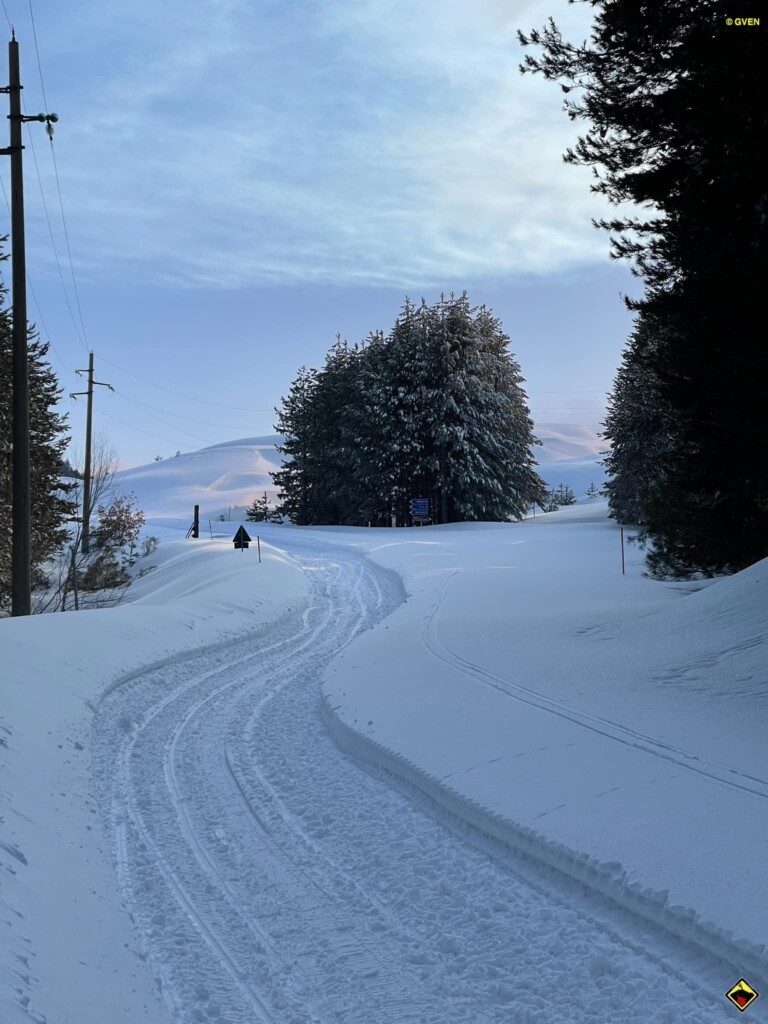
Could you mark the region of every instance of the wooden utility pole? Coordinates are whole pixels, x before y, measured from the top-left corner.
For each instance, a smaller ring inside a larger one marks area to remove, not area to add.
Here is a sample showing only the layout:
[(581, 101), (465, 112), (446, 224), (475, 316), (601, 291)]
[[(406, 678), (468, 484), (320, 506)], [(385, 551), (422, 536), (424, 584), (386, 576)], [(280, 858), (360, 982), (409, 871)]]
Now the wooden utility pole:
[(19, 49), (13, 33), (9, 48), (9, 85), (0, 89), (9, 95), (10, 146), (0, 149), (0, 154), (9, 156), (11, 165), (12, 313), (12, 527), (11, 582), (12, 616), (22, 616), (31, 614), (31, 520), (29, 408), (26, 285), (22, 144), (22, 121), (47, 121), (49, 126), (58, 119), (55, 114), (27, 116), (21, 114), (21, 94)]
[(89, 553), (90, 514), (91, 510), (92, 446), (92, 422), (93, 390), (94, 384), (114, 390), (110, 384), (94, 381), (93, 352), (89, 352), (89, 370), (75, 370), (77, 374), (88, 372), (88, 387), (86, 392), (71, 393), (72, 396), (87, 394), (86, 437), (86, 443), (84, 477), (82, 519), (81, 550), (84, 555)]

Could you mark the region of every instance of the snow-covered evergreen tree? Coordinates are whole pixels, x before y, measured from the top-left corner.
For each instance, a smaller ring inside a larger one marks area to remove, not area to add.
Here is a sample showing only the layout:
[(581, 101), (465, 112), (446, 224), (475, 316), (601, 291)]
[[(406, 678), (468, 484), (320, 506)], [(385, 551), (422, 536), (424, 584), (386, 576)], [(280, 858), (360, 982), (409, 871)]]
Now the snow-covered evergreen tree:
[[(62, 485), (61, 473), (64, 453), (69, 440), (66, 434), (66, 416), (56, 410), (62, 392), (57, 379), (46, 359), (49, 347), (30, 329), (28, 337), (28, 371), (29, 393), (32, 586), (43, 585), (42, 566), (65, 541), (67, 536), (65, 523), (74, 513), (73, 503), (68, 500), (66, 485)], [(9, 308), (0, 308), (0, 449), (3, 453), (0, 457), (0, 610), (8, 607), (11, 591), (12, 471), (12, 325)], [(0, 284), (0, 307), (4, 303), (5, 290)]]
[(605, 489), (608, 496), (610, 515), (619, 522), (643, 526), (646, 521), (649, 501), (655, 490), (664, 488), (670, 455), (674, 447), (675, 420), (670, 405), (663, 397), (661, 383), (650, 358), (665, 334), (662, 325), (646, 316), (640, 316), (624, 352), (609, 399), (603, 434), (611, 443), (611, 449), (605, 455), (604, 464), (608, 477)]
[[(564, 159), (593, 168), (593, 189), (619, 208), (613, 217), (599, 223), (613, 234), (613, 256), (630, 259), (645, 286), (643, 298), (627, 300), (629, 307), (662, 327), (640, 364), (624, 366), (642, 408), (635, 416), (627, 399), (615, 393), (612, 430), (621, 436), (621, 449), (614, 455), (609, 493), (615, 517), (641, 523), (641, 535), (652, 542), (647, 559), (652, 575), (660, 578), (735, 572), (768, 556), (768, 436), (766, 408), (768, 353), (765, 324), (768, 319), (768, 200), (763, 143), (768, 127), (765, 41), (758, 31), (738, 34), (713, 0), (638, 5), (634, 0), (590, 0), (595, 18), (587, 41), (568, 42), (553, 21), (520, 41), (541, 48), (540, 56), (527, 55), (523, 67), (561, 85), (568, 97), (563, 104), (571, 120), (586, 122), (585, 131)], [(661, 434), (663, 458), (654, 463), (655, 440), (643, 418), (662, 415), (670, 409), (671, 431)], [(640, 460), (642, 479), (632, 468), (632, 451)], [(640, 427), (637, 441), (631, 438), (633, 421)]]
[(277, 509), (270, 506), (266, 490), (262, 495), (256, 497), (246, 509), (245, 517), (248, 522), (282, 523), (283, 518)]
[(521, 368), (509, 350), (509, 337), (503, 330), (500, 320), (483, 306), (475, 314), (475, 328), (479, 336), (483, 383), (482, 393), (477, 399), (484, 411), (481, 428), (476, 434), (476, 442), (494, 485), (492, 491), (487, 487), (478, 489), (477, 495), (485, 504), (470, 517), (493, 519), (522, 518), (530, 506), (543, 500), (546, 485), (535, 469), (534, 447), (541, 443), (533, 434), (533, 425), (527, 405)]
[[(351, 348), (339, 339), (329, 352), (323, 370), (313, 375), (311, 388), (300, 401), (293, 391), (284, 405), (278, 429), (287, 429), (286, 453), (305, 462), (274, 475), (282, 493), (294, 500), (302, 480), (309, 493), (301, 521), (295, 507), (283, 506), (295, 521), (319, 523), (389, 523), (393, 514), (400, 523), (410, 522), (409, 498), (429, 498), (432, 521), (521, 518), (532, 503), (542, 497), (546, 487), (534, 469), (533, 446), (535, 442), (518, 365), (508, 350), (508, 338), (488, 310), (473, 311), (466, 295), (445, 298), (430, 308), (424, 300), (417, 306), (407, 299), (388, 337), (374, 332), (364, 346)], [(298, 440), (301, 418), (312, 425), (304, 442)]]
[(317, 374), (317, 385), (313, 399), (315, 411), (315, 445), (314, 466), (318, 479), (313, 505), (313, 521), (320, 523), (355, 524), (360, 522), (361, 515), (359, 490), (354, 469), (354, 412), (362, 401), (360, 377), (360, 350), (338, 337), (328, 352), (323, 369)]
[(288, 396), (284, 397), (281, 408), (277, 410), (278, 416), (276, 430), (285, 436), (284, 443), (276, 449), (287, 458), (282, 468), (271, 474), (279, 492), (280, 504), (278, 510), (296, 524), (305, 525), (318, 521), (314, 518), (313, 505), (319, 484), (315, 443), (316, 433), (316, 414), (314, 399), (317, 387), (317, 371), (302, 366), (291, 386)]
[(568, 485), (561, 483), (553, 493), (554, 500), (558, 507), (574, 505), (577, 499), (575, 493), (572, 488)]
[(440, 357), (435, 351), (436, 344), (434, 314), (424, 302), (415, 307), (407, 298), (398, 318), (380, 351), (373, 349), (379, 365), (376, 379), (367, 381), (374, 386), (368, 395), (370, 420), (377, 440), (372, 456), (369, 479), (374, 485), (378, 479), (380, 501), (389, 515), (395, 514), (399, 523), (409, 522), (409, 499), (416, 496), (429, 498), (435, 511), (440, 466), (439, 439), (443, 412), (441, 395), (444, 373)]
[(269, 508), (266, 491), (262, 496), (256, 497), (246, 511), (246, 520), (250, 522), (268, 522)]

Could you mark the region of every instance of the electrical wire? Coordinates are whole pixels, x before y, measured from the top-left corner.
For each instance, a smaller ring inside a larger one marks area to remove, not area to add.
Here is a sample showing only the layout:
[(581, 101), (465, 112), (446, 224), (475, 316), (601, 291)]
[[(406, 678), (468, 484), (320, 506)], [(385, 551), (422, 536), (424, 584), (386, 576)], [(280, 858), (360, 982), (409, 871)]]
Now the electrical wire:
[[(89, 347), (72, 255), (55, 150), (51, 136), (51, 152), (66, 246), (79, 322), (79, 327), (69, 296), (55, 239), (32, 134), (27, 132), (45, 217), (61, 284), (69, 314), (76, 334), (87, 353)], [(251, 413), (258, 411), (273, 412), (271, 408), (253, 409), (212, 402), (181, 393), (147, 379), (108, 360), (103, 360), (116, 368), (149, 384), (186, 399), (221, 408), (234, 409)], [(155, 419), (190, 437), (207, 444), (215, 443), (174, 424), (150, 411), (153, 407), (137, 401), (118, 390), (120, 396)], [(48, 104), (41, 61), (32, 0), (28, 0), (28, 6), (44, 108), (48, 111)], [(39, 320), (49, 338), (49, 345), (66, 372), (72, 372), (63, 361), (52, 343), (33, 288), (27, 275), (27, 280), (38, 314)], [(100, 410), (103, 414), (123, 425), (160, 440), (177, 443), (168, 438), (153, 433), (121, 420), (110, 413)], [(4, 0), (1, 1), (8, 24), (12, 28)], [(214, 424), (207, 424), (225, 429), (246, 429)], [(176, 416), (182, 419), (198, 422), (194, 417)], [(3, 182), (3, 190), (7, 206), (8, 201)]]
[(172, 427), (173, 429), (205, 443), (210, 445), (215, 443), (180, 427), (145, 409), (141, 409), (141, 405), (119, 390), (114, 389), (116, 394), (160, 422)]
[(63, 201), (61, 198), (61, 185), (58, 179), (58, 167), (56, 163), (56, 152), (53, 147), (53, 138), (50, 141), (50, 152), (53, 159), (53, 170), (56, 180), (56, 190), (58, 194), (58, 205), (61, 212), (61, 223), (65, 232), (65, 240), (67, 243), (67, 252), (70, 262), (70, 271), (72, 274), (72, 286), (75, 291), (75, 301), (77, 305), (80, 318), (80, 324), (83, 329), (83, 336), (86, 342), (86, 348), (90, 349), (88, 342), (88, 335), (85, 329), (85, 323), (83, 320), (83, 309), (80, 303), (80, 294), (78, 287), (77, 279), (75, 275), (75, 265), (72, 260), (72, 250), (70, 247), (70, 233), (67, 228), (67, 218), (63, 209)]
[[(79, 335), (69, 301), (59, 260), (49, 216), (32, 136), (29, 135), (37, 177), (47, 223), (61, 282), (76, 332)], [(46, 336), (48, 345), (66, 372), (71, 373), (72, 371), (63, 360), (52, 341), (51, 336), (44, 319), (32, 282), (27, 272), (26, 279), (37, 313), (37, 320), (42, 326)], [(0, 175), (0, 185), (2, 189), (5, 202), (10, 218), (11, 214), (10, 206), (3, 178)], [(3, 10), (9, 25), (13, 29), (5, 4), (5, 0), (2, 0)], [(30, 11), (33, 21), (33, 33), (35, 37), (35, 45), (37, 51), (37, 43), (33, 16), (30, 3)], [(40, 69), (41, 85), (45, 99), (45, 93), (41, 70)], [(40, 68), (38, 51), (38, 68)]]
[(47, 113), (47, 101), (43, 79), (35, 23), (31, 0), (28, 0), (30, 17), (36, 54), (39, 73), (44, 104)]
[(50, 143), (60, 208), (64, 233), (76, 302), (81, 325), (87, 348), (89, 349), (87, 342), (87, 334), (84, 322), (72, 257), (67, 226), (55, 153), (55, 149), (53, 145), (53, 139), (51, 138)]
[[(142, 433), (159, 440), (165, 441), (171, 444), (177, 444), (177, 441), (155, 434), (138, 427), (133, 424), (123, 421), (116, 417), (112, 414), (101, 409), (100, 414), (114, 420), (124, 426)], [(197, 450), (192, 446), (186, 444), (180, 446), (188, 449), (191, 451)]]
[(192, 422), (199, 425), (210, 426), (219, 429), (244, 430), (250, 429), (249, 425), (239, 425), (223, 424), (201, 420), (197, 417), (191, 417), (178, 414), (166, 409), (157, 407), (126, 395), (121, 392), (117, 392), (144, 410), (152, 410), (163, 413), (175, 419), (180, 419)]
[(46, 201), (32, 135), (27, 131), (27, 137), (29, 141), (38, 182), (47, 225), (60, 280), (66, 303), (76, 334), (86, 352), (90, 351), (76, 321), (65, 282)]
[(256, 412), (268, 412), (273, 413), (274, 409), (270, 407), (236, 407), (229, 404), (219, 403), (201, 399), (182, 393), (144, 377), (110, 360), (103, 356), (99, 356), (101, 361), (122, 371), (140, 380), (153, 386), (186, 399), (200, 403), (230, 410), (242, 411), (251, 413)]
[[(26, 277), (27, 285), (30, 291), (37, 313), (37, 321), (42, 325), (49, 347), (59, 361), (66, 372), (71, 373), (71, 369), (64, 362), (52, 341), (51, 336), (44, 319), (42, 313), (32, 282), (27, 272)], [(8, 211), (10, 216), (10, 206), (3, 178), (0, 175), (0, 184)]]
[[(56, 248), (45, 198), (32, 134), (28, 130), (27, 137), (29, 138), (49, 230), (69, 311), (76, 331), (86, 351), (89, 351), (87, 336), (72, 257), (68, 231), (52, 134), (49, 135), (54, 172), (72, 281), (82, 334), (78, 328), (64, 282), (58, 255)], [(48, 110), (47, 96), (45, 88), (33, 10), (31, 0), (28, 0), (28, 4), (39, 76), (44, 106)]]

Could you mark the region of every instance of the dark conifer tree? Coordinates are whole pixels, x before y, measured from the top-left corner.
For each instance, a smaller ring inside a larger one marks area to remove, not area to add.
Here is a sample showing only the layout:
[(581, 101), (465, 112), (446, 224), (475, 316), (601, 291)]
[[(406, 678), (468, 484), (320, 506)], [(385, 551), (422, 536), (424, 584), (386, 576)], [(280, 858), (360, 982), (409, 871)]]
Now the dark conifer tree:
[(535, 446), (542, 443), (533, 435), (533, 424), (527, 404), (521, 367), (509, 350), (509, 337), (503, 330), (500, 320), (484, 307), (480, 307), (475, 316), (475, 327), (479, 338), (483, 387), (479, 397), (480, 407), (484, 409), (483, 426), (477, 433), (477, 445), (486, 466), (488, 478), (492, 481), (492, 494), (486, 486), (482, 493), (483, 507), (476, 510), (477, 518), (495, 519), (522, 518), (531, 506), (543, 499), (547, 486), (535, 469)]
[(652, 544), (649, 562), (654, 576), (735, 571), (768, 555), (768, 419), (765, 415), (768, 369), (765, 323), (768, 319), (768, 195), (762, 146), (768, 134), (768, 77), (764, 73), (765, 37), (761, 29), (742, 31), (727, 23), (728, 10), (717, 0), (671, 0), (662, 4), (633, 0), (593, 0), (595, 19), (590, 42), (577, 46), (564, 41), (554, 22), (520, 41), (542, 46), (540, 58), (528, 56), (523, 69), (562, 82), (569, 117), (591, 122), (588, 130), (565, 159), (595, 168), (595, 189), (613, 202), (632, 202), (652, 215), (600, 222), (615, 233), (613, 256), (631, 258), (647, 289), (643, 300), (629, 304), (664, 328), (659, 341), (646, 360), (649, 382), (675, 421), (661, 474), (643, 499), (639, 515)]
[(372, 336), (362, 354), (361, 384), (364, 396), (356, 426), (356, 476), (367, 502), (367, 520), (387, 525), (393, 513), (401, 523), (409, 521), (408, 504), (410, 496), (434, 497), (435, 469), (432, 433), (425, 422), (424, 409), (428, 411), (433, 389), (433, 376), (425, 358), (428, 330), (426, 305), (415, 307), (408, 298), (386, 340), (381, 334)]
[(352, 347), (338, 336), (336, 341), (327, 353), (324, 368), (317, 374), (317, 385), (313, 399), (315, 414), (314, 457), (318, 483), (313, 504), (313, 521), (319, 523), (355, 524), (360, 522), (361, 513), (359, 489), (355, 478), (353, 454), (355, 446), (353, 431), (353, 413), (362, 400), (360, 385), (360, 354), (357, 346)]
[[(30, 480), (32, 579), (33, 587), (44, 585), (44, 564), (67, 539), (66, 521), (74, 514), (74, 503), (68, 499), (67, 485), (61, 478), (64, 452), (70, 439), (66, 434), (66, 416), (56, 410), (62, 392), (54, 373), (46, 359), (49, 348), (30, 327), (28, 338), (29, 421), (30, 427)], [(12, 326), (10, 311), (4, 304), (6, 290), (0, 286), (0, 450), (4, 453), (0, 457), (0, 609), (6, 608), (10, 602), (11, 584), (12, 460)]]
[(271, 474), (279, 492), (280, 503), (277, 510), (297, 524), (306, 525), (317, 521), (314, 517), (314, 509), (319, 483), (316, 465), (316, 412), (314, 401), (317, 385), (317, 371), (302, 366), (279, 410), (276, 430), (284, 436), (284, 443), (276, 450), (287, 457), (282, 468)]
[(270, 516), (268, 501), (266, 492), (261, 496), (256, 497), (246, 511), (246, 520), (250, 522), (265, 522), (269, 521), (269, 514)]
[[(407, 299), (389, 336), (374, 332), (363, 347), (353, 349), (339, 339), (329, 352), (323, 370), (315, 374), (308, 390), (297, 381), (284, 405), (278, 429), (290, 432), (283, 451), (293, 456), (293, 463), (274, 476), (284, 498), (283, 508), (295, 522), (388, 525), (393, 514), (400, 523), (410, 523), (409, 498), (429, 498), (432, 521), (521, 518), (545, 486), (534, 470), (532, 426), (525, 401), (519, 367), (508, 351), (508, 338), (486, 309), (475, 315), (466, 296), (442, 300), (431, 308), (424, 301), (416, 307)], [(296, 498), (305, 487), (308, 497), (300, 513)], [(299, 444), (299, 434), (303, 423), (309, 424), (306, 440)]]
[(652, 495), (666, 487), (666, 478), (670, 457), (675, 447), (675, 420), (670, 406), (663, 396), (661, 384), (654, 366), (655, 349), (663, 343), (663, 326), (647, 316), (641, 316), (624, 352), (609, 400), (603, 435), (612, 444), (603, 461), (609, 478), (605, 486), (611, 516), (622, 523), (644, 526)]
[(371, 332), (358, 354), (357, 398), (344, 411), (345, 428), (349, 441), (349, 475), (354, 482), (355, 500), (353, 507), (357, 512), (357, 524), (390, 525), (393, 508), (394, 495), (401, 470), (395, 451), (389, 448), (394, 436), (387, 405), (391, 398), (390, 379), (392, 368), (389, 361), (388, 342), (382, 331)]

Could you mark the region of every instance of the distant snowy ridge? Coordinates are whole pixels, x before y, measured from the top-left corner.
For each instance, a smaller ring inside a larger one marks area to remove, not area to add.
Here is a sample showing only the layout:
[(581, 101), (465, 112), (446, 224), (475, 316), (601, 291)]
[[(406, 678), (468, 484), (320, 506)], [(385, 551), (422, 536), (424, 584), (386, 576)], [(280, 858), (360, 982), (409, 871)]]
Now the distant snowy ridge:
[[(264, 491), (273, 504), (277, 494), (270, 473), (280, 467), (283, 458), (275, 448), (283, 439), (278, 435), (264, 435), (227, 441), (195, 451), (122, 471), (117, 474), (119, 486), (126, 492), (134, 492), (146, 517), (180, 517), (192, 519), (194, 504), (200, 505), (201, 520), (235, 517)], [(593, 427), (574, 424), (540, 424), (536, 435), (544, 442), (533, 451), (541, 474), (550, 486), (568, 484), (580, 498), (592, 481), (600, 487), (605, 474), (599, 463), (605, 444)]]
[(600, 437), (596, 429), (590, 426), (573, 424), (540, 424), (534, 432), (542, 443), (542, 447), (536, 449), (539, 462), (547, 465), (567, 459), (587, 460), (600, 458), (602, 453), (606, 448), (606, 441)]

